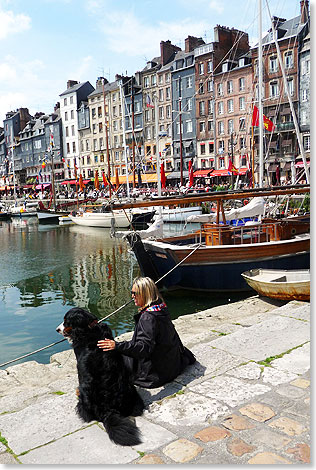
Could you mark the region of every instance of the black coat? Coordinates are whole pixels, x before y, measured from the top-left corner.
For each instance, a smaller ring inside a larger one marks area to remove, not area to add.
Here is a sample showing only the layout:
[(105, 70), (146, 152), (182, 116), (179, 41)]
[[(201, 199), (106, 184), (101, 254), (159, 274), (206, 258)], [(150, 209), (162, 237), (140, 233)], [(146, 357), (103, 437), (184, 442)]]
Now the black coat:
[(184, 369), (188, 364), (192, 364), (195, 360), (194, 356), (188, 349), (183, 346), (172, 322), (166, 305), (158, 301), (134, 316), (135, 322), (135, 327), (133, 336), (130, 341), (116, 342), (116, 349), (126, 357), (128, 363), (134, 374), (134, 383), (145, 388), (154, 388), (159, 387), (176, 378)]

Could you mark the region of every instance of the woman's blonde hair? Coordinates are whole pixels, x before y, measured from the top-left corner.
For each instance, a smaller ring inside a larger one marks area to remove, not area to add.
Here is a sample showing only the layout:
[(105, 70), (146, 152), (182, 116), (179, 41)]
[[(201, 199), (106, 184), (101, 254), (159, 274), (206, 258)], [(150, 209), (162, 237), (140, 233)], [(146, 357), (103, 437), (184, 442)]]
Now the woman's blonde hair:
[(156, 285), (152, 279), (148, 277), (138, 277), (134, 279), (132, 288), (134, 292), (136, 292), (139, 296), (142, 304), (142, 308), (149, 306), (152, 302), (157, 301), (160, 296), (158, 289)]

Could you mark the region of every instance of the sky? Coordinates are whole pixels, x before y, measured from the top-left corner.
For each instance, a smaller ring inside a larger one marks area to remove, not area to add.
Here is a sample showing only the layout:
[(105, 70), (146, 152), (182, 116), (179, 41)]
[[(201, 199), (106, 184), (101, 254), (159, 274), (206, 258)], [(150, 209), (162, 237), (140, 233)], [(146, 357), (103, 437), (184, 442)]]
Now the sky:
[[(0, 128), (7, 112), (25, 106), (32, 115), (39, 111), (49, 114), (60, 99), (59, 95), (67, 88), (67, 80), (88, 81), (95, 87), (97, 77), (103, 76), (110, 81), (114, 81), (116, 73), (131, 75), (145, 67), (147, 61), (160, 55), (160, 41), (170, 40), (174, 44), (184, 49), (184, 40), (189, 35), (202, 37), (206, 43), (213, 41), (213, 31), (217, 24), (248, 32), (250, 44), (254, 46), (258, 37), (258, 0), (41, 0), (0, 0)], [(267, 31), (270, 26), (266, 3), (268, 1), (271, 14), (288, 19), (300, 15), (300, 0), (263, 0), (263, 32)]]

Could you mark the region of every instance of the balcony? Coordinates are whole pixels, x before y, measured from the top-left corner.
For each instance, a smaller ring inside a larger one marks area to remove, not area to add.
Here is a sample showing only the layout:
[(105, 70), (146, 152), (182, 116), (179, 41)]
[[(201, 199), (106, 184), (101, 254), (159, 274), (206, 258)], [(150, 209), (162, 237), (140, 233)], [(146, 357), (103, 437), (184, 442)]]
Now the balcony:
[(276, 130), (279, 131), (286, 131), (293, 130), (295, 127), (293, 122), (288, 122), (284, 123), (277, 123)]

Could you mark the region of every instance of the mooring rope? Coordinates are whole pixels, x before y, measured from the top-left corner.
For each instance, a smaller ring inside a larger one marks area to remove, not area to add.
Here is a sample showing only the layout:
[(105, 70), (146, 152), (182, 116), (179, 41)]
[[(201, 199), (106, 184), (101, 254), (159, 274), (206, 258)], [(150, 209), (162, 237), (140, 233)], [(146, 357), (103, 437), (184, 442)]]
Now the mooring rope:
[[(0, 368), (12, 363), (16, 362), (20, 360), (35, 354), (49, 348), (54, 346), (67, 340), (67, 338), (63, 338), (63, 339), (56, 342), (50, 344), (34, 351), (21, 356), (15, 359), (8, 361), (4, 363), (0, 364)], [(155, 282), (155, 284), (157, 284), (168, 275), (173, 271), (187, 259), (202, 245), (201, 241), (193, 250), (176, 265)], [(127, 306), (128, 305), (133, 302), (133, 298), (127, 302), (105, 317), (99, 320), (98, 319), (98, 323), (104, 321)]]

